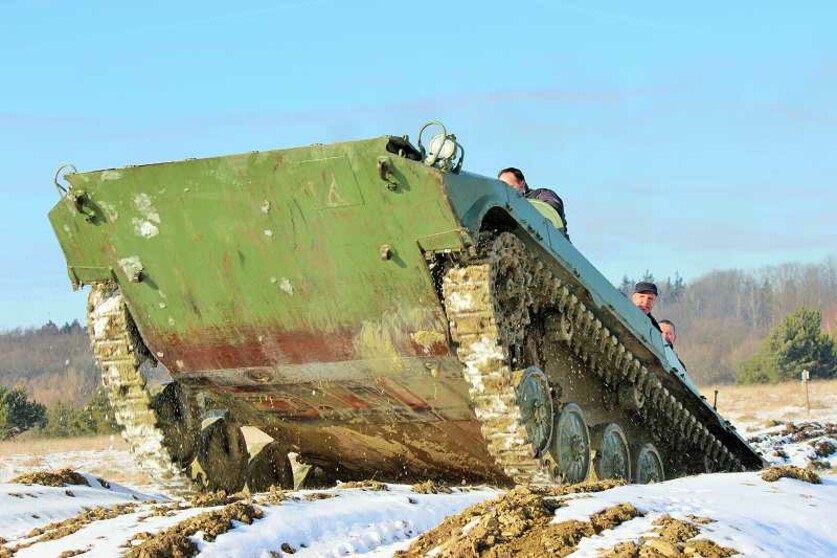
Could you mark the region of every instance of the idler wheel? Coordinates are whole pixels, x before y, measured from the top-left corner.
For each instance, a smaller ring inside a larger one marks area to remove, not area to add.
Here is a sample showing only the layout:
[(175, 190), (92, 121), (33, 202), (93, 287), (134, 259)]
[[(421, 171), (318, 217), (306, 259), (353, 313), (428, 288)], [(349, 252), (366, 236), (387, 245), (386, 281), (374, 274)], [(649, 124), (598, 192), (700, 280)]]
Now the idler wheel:
[(639, 450), (637, 454), (635, 469), (635, 479), (638, 484), (644, 484), (660, 482), (665, 480), (662, 458), (654, 445), (650, 443), (645, 443)]
[(532, 366), (515, 374), (520, 377), (516, 385), (517, 404), (528, 438), (532, 444), (534, 456), (539, 456), (548, 447), (553, 427), (553, 404), (550, 385), (544, 373), (538, 367)]
[(596, 476), (600, 479), (615, 479), (620, 478), (630, 482), (631, 476), (631, 465), (629, 448), (626, 435), (621, 427), (616, 423), (610, 423), (597, 432), (598, 443), (596, 447), (596, 456), (594, 462)]
[(557, 475), (562, 482), (572, 484), (581, 482), (588, 476), (590, 464), (590, 440), (589, 431), (582, 410), (577, 404), (567, 403), (556, 417), (550, 453), (558, 466)]
[(229, 493), (237, 492), (244, 486), (248, 460), (248, 456), (245, 439), (239, 427), (225, 417), (205, 419), (199, 438), (196, 458), (192, 461), (191, 476), (200, 485), (211, 490), (223, 490)]

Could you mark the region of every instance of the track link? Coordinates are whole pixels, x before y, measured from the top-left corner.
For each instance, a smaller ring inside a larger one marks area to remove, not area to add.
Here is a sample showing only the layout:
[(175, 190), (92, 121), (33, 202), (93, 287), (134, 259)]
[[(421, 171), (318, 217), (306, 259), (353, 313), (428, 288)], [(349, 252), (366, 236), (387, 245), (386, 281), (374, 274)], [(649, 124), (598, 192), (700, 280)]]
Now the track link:
[[(443, 296), (453, 340), (458, 344), (457, 355), (463, 366), (472, 402), (490, 453), (508, 476), (517, 483), (549, 483), (553, 478), (548, 460), (536, 455), (528, 439), (516, 401), (516, 375), (511, 368), (513, 346), (520, 342), (529, 316), (517, 306), (509, 310), (504, 290), (508, 286), (496, 280), (499, 272), (513, 264), (523, 272), (515, 277), (523, 282), (525, 292), (533, 294), (525, 303), (531, 311), (558, 310), (565, 319), (568, 341), (573, 352), (602, 382), (602, 391), (617, 386), (634, 392), (638, 407), (630, 407), (628, 401), (615, 398), (626, 414), (634, 414), (642, 425), (658, 439), (666, 439), (673, 448), (697, 447), (719, 470), (745, 470), (739, 459), (664, 387), (659, 379), (641, 363), (571, 290), (572, 286), (559, 279), (540, 262), (535, 262), (519, 239), (511, 233), (501, 233), (497, 237), (481, 243), (479, 259), (465, 266), (450, 268), (443, 277)], [(517, 303), (520, 297), (511, 297)]]
[(152, 405), (152, 399), (146, 388), (146, 382), (139, 369), (145, 359), (140, 350), (142, 344), (121, 294), (115, 287), (105, 284), (93, 284), (88, 299), (88, 329), (95, 358), (102, 371), (102, 378), (118, 424), (123, 427), (122, 435), (128, 443), (137, 463), (170, 493), (179, 495), (191, 491), (192, 483), (175, 464), (169, 451), (164, 442), (164, 434), (158, 426), (157, 417)]

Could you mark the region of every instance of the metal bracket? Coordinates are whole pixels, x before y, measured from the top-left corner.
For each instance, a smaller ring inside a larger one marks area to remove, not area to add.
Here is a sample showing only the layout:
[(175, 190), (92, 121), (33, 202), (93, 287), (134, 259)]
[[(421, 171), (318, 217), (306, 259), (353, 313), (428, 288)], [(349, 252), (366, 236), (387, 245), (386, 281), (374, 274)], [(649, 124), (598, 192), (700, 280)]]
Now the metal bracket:
[(377, 161), (378, 176), (387, 184), (387, 188), (391, 191), (395, 191), (399, 186), (394, 174), (392, 164), (388, 157), (379, 157)]
[(71, 189), (66, 192), (66, 197), (72, 201), (74, 208), (78, 214), (82, 215), (87, 222), (93, 222), (96, 218), (96, 212), (90, 205), (90, 199), (86, 192), (81, 190)]

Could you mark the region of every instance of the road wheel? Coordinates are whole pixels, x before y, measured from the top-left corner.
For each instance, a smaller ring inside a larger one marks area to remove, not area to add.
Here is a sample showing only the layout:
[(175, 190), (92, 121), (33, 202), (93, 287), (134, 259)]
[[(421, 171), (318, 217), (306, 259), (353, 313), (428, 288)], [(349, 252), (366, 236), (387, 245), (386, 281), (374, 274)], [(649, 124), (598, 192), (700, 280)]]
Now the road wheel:
[(639, 484), (644, 484), (661, 482), (665, 480), (663, 462), (659, 452), (654, 445), (650, 443), (645, 443), (639, 450), (637, 454), (635, 469), (635, 481)]
[(631, 478), (631, 465), (629, 448), (625, 433), (617, 423), (610, 423), (602, 428), (598, 433), (598, 443), (596, 447), (596, 457), (594, 461), (596, 476), (600, 479), (623, 479), (629, 482)]
[(557, 476), (561, 482), (572, 484), (582, 482), (588, 476), (590, 464), (590, 440), (589, 431), (582, 410), (577, 404), (567, 403), (562, 409), (555, 422), (550, 452), (558, 467)]

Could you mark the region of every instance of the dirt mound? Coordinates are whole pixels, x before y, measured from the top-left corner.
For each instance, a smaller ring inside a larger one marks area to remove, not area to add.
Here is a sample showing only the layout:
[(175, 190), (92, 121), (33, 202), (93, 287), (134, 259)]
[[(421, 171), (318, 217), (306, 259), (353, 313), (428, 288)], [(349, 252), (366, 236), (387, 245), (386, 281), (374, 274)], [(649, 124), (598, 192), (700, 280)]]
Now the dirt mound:
[(418, 538), (408, 550), (395, 555), (406, 558), (420, 557), (430, 552), (438, 558), (474, 556), (495, 557), (516, 555), (527, 556), (564, 556), (572, 552), (583, 537), (590, 536), (641, 515), (631, 504), (620, 504), (593, 515), (589, 522), (573, 521), (552, 524), (555, 510), (564, 505), (561, 496), (574, 493), (602, 491), (621, 483), (608, 481), (558, 487), (518, 487), (495, 499), (472, 506), (456, 516), (449, 517), (442, 524)]
[(820, 477), (815, 472), (791, 465), (773, 466), (761, 474), (762, 479), (768, 482), (774, 482), (782, 478), (792, 478), (815, 484), (821, 484)]
[(449, 494), (453, 492), (453, 491), (449, 486), (443, 485), (431, 480), (428, 480), (423, 482), (412, 485), (411, 488), (412, 492), (423, 494), (437, 494), (442, 493)]
[(815, 422), (806, 422), (797, 424), (791, 423), (786, 423), (783, 435), (788, 436), (791, 442), (800, 442), (824, 436), (837, 437), (837, 423), (823, 422), (825, 423)]
[(244, 493), (227, 494), (223, 489), (218, 491), (194, 494), (189, 497), (189, 503), (194, 507), (210, 507), (230, 504), (244, 499)]
[(810, 443), (814, 449), (817, 456), (820, 457), (828, 457), (837, 451), (837, 444), (830, 440), (821, 440)]
[(264, 505), (278, 505), (287, 500), (297, 500), (299, 499), (288, 492), (272, 485), (269, 491), (254, 495), (254, 501), (259, 504)]
[[(219, 535), (226, 532), (232, 528), (232, 521), (235, 520), (250, 525), (255, 519), (259, 519), (264, 515), (260, 509), (242, 502), (236, 502), (221, 509), (204, 513), (181, 522), (170, 528), (155, 534), (151, 534), (146, 532), (140, 533), (131, 541), (127, 543), (130, 547), (124, 555), (129, 558), (153, 558), (188, 557), (195, 556), (198, 551), (198, 546), (190, 537), (201, 531), (205, 541), (212, 541)], [(133, 545), (138, 540), (139, 544)]]
[(339, 495), (329, 493), (319, 492), (314, 492), (305, 495), (304, 498), (308, 501), (312, 501), (328, 499), (337, 497)]
[(338, 484), (336, 488), (341, 489), (358, 489), (372, 491), (389, 491), (389, 487), (384, 483), (373, 480), (364, 480), (362, 481), (351, 481)]
[(695, 556), (700, 556), (704, 558), (725, 558), (738, 554), (735, 550), (721, 546), (713, 541), (704, 539), (693, 539), (701, 532), (696, 524), (705, 524), (715, 521), (708, 518), (690, 516), (691, 522), (674, 518), (666, 514), (654, 521), (656, 537), (643, 537), (638, 541), (629, 541), (618, 544), (600, 555), (605, 558), (681, 558)]
[(45, 470), (31, 472), (22, 474), (12, 479), (11, 483), (30, 485), (36, 484), (45, 486), (62, 487), (69, 485), (73, 485), (90, 486), (86, 478), (79, 473), (68, 468), (64, 468), (57, 471)]

